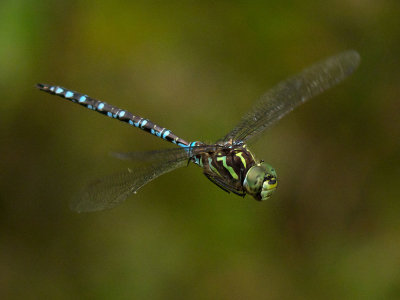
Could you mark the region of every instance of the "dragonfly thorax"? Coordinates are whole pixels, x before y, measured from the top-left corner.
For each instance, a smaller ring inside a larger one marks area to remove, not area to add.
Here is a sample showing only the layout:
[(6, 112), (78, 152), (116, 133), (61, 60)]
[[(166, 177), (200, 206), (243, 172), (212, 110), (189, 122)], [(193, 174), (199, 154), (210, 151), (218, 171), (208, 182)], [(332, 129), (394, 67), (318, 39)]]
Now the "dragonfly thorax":
[[(264, 162), (258, 163), (256, 162), (252, 153), (247, 148), (245, 144), (238, 144), (226, 143), (215, 148), (211, 145), (210, 151), (204, 151), (200, 154), (193, 157), (193, 161), (198, 165), (202, 167), (205, 176), (218, 186), (228, 192), (232, 192), (242, 196), (249, 194), (258, 200), (265, 200), (270, 197), (276, 186), (276, 175), (275, 170)], [(207, 148), (208, 146), (196, 141), (196, 146), (202, 145)]]

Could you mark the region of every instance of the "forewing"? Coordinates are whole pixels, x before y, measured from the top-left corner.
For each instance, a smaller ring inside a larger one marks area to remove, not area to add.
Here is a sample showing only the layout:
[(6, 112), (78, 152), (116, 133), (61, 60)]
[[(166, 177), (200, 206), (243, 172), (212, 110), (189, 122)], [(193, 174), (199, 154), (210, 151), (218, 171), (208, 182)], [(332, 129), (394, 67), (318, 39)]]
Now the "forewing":
[(186, 157), (188, 159), (196, 155), (200, 155), (201, 153), (208, 152), (216, 151), (224, 147), (220, 145), (199, 145), (195, 146), (183, 148), (182, 147), (149, 151), (127, 152), (116, 152), (112, 153), (113, 156), (124, 160), (129, 160), (134, 161), (140, 163), (147, 162), (151, 162), (161, 160), (173, 160)]
[(344, 52), (315, 64), (296, 75), (280, 83), (263, 95), (250, 111), (246, 114), (238, 125), (224, 137), (224, 141), (234, 140), (239, 142), (241, 141), (245, 142), (259, 134), (276, 122), (289, 112), (302, 103), (314, 96), (335, 85), (351, 74), (359, 65), (360, 57), (356, 51), (350, 51)]
[(179, 157), (172, 161), (170, 160), (160, 161), (144, 167), (132, 169), (97, 180), (88, 185), (83, 191), (78, 198), (71, 202), (70, 209), (80, 212), (86, 212), (103, 210), (112, 208), (124, 202), (126, 198), (135, 193), (143, 186), (158, 177), (179, 167), (184, 167), (187, 163), (187, 159), (185, 156)]
[(71, 209), (80, 212), (85, 212), (102, 210), (112, 208), (124, 202), (126, 198), (135, 193), (144, 185), (156, 178), (179, 167), (186, 166), (193, 155), (200, 154), (205, 151), (213, 151), (222, 146), (214, 145), (202, 145), (188, 148), (174, 148), (143, 152), (113, 153), (113, 155), (121, 159), (131, 160), (136, 163), (136, 167), (116, 174), (99, 179), (89, 184), (83, 191), (78, 198), (71, 202)]
[(240, 190), (232, 179), (232, 182), (222, 178), (215, 174), (210, 172), (205, 171), (204, 174), (208, 179), (220, 188), (225, 191), (229, 193), (231, 192), (237, 195), (241, 196), (245, 196), (246, 193), (241, 189)]

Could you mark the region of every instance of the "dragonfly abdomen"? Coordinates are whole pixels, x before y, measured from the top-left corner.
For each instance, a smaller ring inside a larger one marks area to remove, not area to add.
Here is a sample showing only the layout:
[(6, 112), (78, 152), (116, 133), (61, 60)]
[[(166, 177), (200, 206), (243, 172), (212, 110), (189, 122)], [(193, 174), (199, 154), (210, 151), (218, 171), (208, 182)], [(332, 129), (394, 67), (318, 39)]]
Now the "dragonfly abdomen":
[(97, 100), (84, 94), (69, 90), (63, 87), (44, 84), (37, 84), (37, 87), (41, 90), (52, 94), (57, 95), (70, 101), (81, 105), (89, 109), (96, 111), (109, 117), (114, 118), (141, 129), (165, 140), (183, 147), (189, 146), (190, 143), (178, 137), (169, 130), (151, 122), (150, 120), (135, 115), (125, 110), (109, 104), (103, 101)]

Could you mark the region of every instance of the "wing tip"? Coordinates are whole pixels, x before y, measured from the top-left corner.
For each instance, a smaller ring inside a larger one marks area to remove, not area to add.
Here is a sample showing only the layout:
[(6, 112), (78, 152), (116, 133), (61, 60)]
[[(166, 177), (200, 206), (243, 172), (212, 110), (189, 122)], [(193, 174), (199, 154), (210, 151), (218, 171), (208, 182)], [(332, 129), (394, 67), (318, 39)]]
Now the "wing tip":
[(359, 52), (353, 49), (351, 49), (341, 53), (338, 55), (343, 62), (347, 67), (349, 74), (348, 72), (348, 76), (350, 74), (357, 69), (360, 64), (361, 60), (361, 56), (360, 56)]

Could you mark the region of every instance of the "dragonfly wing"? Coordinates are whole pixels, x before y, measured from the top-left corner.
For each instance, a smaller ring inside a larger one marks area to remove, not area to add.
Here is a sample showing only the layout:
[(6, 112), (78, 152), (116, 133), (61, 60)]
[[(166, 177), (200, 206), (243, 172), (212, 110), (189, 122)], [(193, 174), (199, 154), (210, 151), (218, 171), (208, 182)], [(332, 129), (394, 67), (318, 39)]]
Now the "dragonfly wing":
[(276, 122), (296, 107), (312, 97), (335, 85), (351, 74), (355, 70), (359, 64), (360, 58), (359, 54), (355, 51), (350, 50), (331, 57), (327, 59), (315, 64), (290, 78), (280, 83), (263, 95), (251, 110), (247, 113), (236, 127), (224, 137), (223, 141), (246, 141), (254, 137)]
[(186, 157), (188, 160), (190, 157), (190, 153), (183, 148), (168, 148), (170, 149), (165, 149), (150, 151), (123, 152), (113, 152), (111, 156), (124, 160), (129, 160), (134, 161), (140, 163), (157, 161), (162, 160), (173, 160)]
[(236, 186), (234, 182), (231, 182), (227, 181), (220, 177), (212, 173), (204, 172), (204, 175), (212, 182), (220, 188), (225, 191), (229, 193), (231, 192), (237, 195), (244, 197), (246, 193), (241, 189), (239, 189), (237, 185)]
[(86, 212), (103, 210), (112, 208), (124, 202), (126, 198), (135, 193), (143, 186), (158, 177), (177, 168), (186, 166), (187, 162), (186, 156), (182, 158), (178, 158), (173, 161), (167, 160), (163, 162), (161, 161), (145, 167), (137, 168), (116, 174), (94, 181), (85, 188), (78, 198), (71, 202), (70, 209), (80, 212)]
[(231, 192), (237, 195), (244, 197), (246, 193), (243, 189), (243, 184), (242, 186), (243, 179), (241, 176), (243, 170), (239, 173), (239, 177), (238, 180), (231, 178), (230, 179), (225, 176), (224, 177), (219, 174), (217, 174), (212, 171), (205, 168), (203, 170), (203, 174), (212, 182), (220, 188), (225, 191), (229, 193)]
[(205, 152), (211, 152), (216, 151), (224, 147), (220, 145), (200, 145), (184, 148), (173, 148), (157, 150), (150, 151), (126, 152), (117, 152), (111, 153), (114, 157), (125, 160), (130, 160), (141, 163), (146, 162), (162, 160), (173, 160), (186, 158), (187, 159)]
[(155, 178), (180, 167), (186, 166), (190, 158), (205, 151), (210, 151), (222, 146), (212, 145), (201, 145), (188, 148), (174, 148), (143, 152), (113, 153), (113, 155), (121, 159), (126, 159), (134, 161), (138, 165), (133, 169), (102, 178), (93, 182), (87, 186), (77, 199), (71, 202), (71, 209), (80, 212), (96, 211), (100, 210), (109, 209), (118, 205), (125, 201), (126, 198), (137, 191), (143, 186)]

